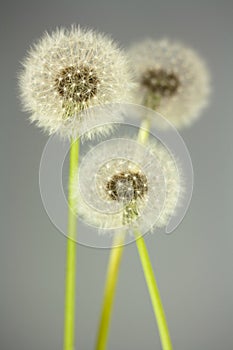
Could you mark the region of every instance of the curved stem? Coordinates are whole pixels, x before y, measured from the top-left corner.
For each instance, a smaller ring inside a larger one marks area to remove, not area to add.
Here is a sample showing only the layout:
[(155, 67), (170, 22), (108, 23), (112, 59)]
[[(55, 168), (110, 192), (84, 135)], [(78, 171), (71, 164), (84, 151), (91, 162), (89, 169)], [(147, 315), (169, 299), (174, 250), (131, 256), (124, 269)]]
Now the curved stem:
[(148, 288), (154, 313), (157, 323), (161, 342), (163, 350), (172, 350), (172, 344), (171, 342), (165, 314), (160, 296), (159, 290), (157, 284), (154, 274), (150, 259), (143, 237), (141, 237), (136, 239), (137, 247), (143, 269), (145, 278)]
[(101, 316), (98, 333), (96, 345), (96, 350), (105, 350), (107, 345), (108, 336), (111, 316), (112, 311), (113, 307), (114, 299), (118, 277), (119, 269), (120, 264), (124, 247), (124, 235), (117, 235), (114, 240), (113, 247), (111, 248), (111, 252), (109, 262), (105, 286), (103, 302)]
[(72, 142), (71, 140), (70, 155), (70, 160), (68, 194), (68, 233), (67, 244), (66, 267), (65, 296), (64, 324), (64, 350), (74, 350), (75, 334), (75, 298), (76, 276), (76, 252), (77, 246), (76, 242), (77, 234), (76, 230), (77, 222), (77, 217), (74, 212), (75, 206), (75, 202), (72, 195), (72, 186), (73, 178), (77, 170), (78, 165), (79, 147), (79, 140)]

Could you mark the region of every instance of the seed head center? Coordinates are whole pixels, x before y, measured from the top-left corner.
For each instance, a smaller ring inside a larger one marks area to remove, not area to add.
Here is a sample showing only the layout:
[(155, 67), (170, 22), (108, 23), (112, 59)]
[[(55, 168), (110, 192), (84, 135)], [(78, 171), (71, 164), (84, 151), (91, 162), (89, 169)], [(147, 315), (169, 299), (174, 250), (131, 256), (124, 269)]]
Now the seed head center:
[(69, 100), (74, 103), (81, 103), (86, 101), (95, 95), (96, 95), (99, 81), (97, 76), (94, 70), (87, 66), (71, 66), (60, 70), (59, 74), (55, 80), (55, 85), (58, 92), (63, 98), (64, 100), (69, 101)]
[(126, 202), (124, 203), (130, 202), (139, 198), (143, 198), (148, 191), (147, 180), (145, 175), (141, 173), (128, 171), (129, 172), (123, 172), (115, 174), (109, 180), (106, 185), (106, 190), (109, 198), (116, 201), (121, 202)]
[(147, 69), (149, 70), (145, 71), (141, 79), (141, 84), (145, 87), (151, 92), (159, 95), (160, 96), (170, 96), (174, 95), (177, 91), (179, 86), (180, 86), (180, 82), (177, 76), (173, 73), (166, 72), (165, 70), (161, 69)]

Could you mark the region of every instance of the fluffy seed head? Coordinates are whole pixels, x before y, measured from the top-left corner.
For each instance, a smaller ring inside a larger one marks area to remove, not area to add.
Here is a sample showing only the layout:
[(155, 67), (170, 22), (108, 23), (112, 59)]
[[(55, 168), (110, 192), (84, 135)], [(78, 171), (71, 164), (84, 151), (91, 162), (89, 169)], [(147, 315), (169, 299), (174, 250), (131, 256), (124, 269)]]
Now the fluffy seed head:
[(75, 179), (73, 186), (73, 190), (75, 199), (78, 204), (77, 210), (81, 218), (87, 223), (106, 230), (120, 229), (124, 228), (128, 230), (137, 228), (144, 233), (156, 227), (165, 226), (174, 212), (181, 190), (181, 184), (180, 169), (178, 169), (173, 157), (163, 145), (155, 142), (151, 142), (145, 146), (134, 140), (126, 139), (114, 139), (101, 143), (89, 151), (86, 156), (82, 159), (78, 175)]
[(58, 29), (50, 34), (45, 34), (31, 49), (23, 64), (24, 68), (20, 76), (20, 87), (23, 104), (26, 110), (31, 113), (31, 120), (51, 134), (56, 132), (65, 137), (76, 137), (92, 128), (96, 132), (105, 132), (107, 127), (103, 130), (92, 127), (111, 122), (111, 113), (95, 113), (91, 107), (98, 106), (103, 107), (112, 103), (130, 102), (131, 92), (131, 76), (129, 66), (124, 54), (112, 40), (105, 35), (78, 27), (74, 27), (70, 29)]
[(146, 106), (159, 112), (177, 128), (181, 128), (186, 125), (189, 125), (193, 120), (199, 116), (201, 111), (207, 104), (210, 90), (209, 75), (206, 67), (203, 61), (194, 51), (179, 44), (168, 40), (155, 41), (151, 40), (146, 40), (131, 47), (129, 53), (135, 73), (137, 84), (135, 91), (135, 99)]

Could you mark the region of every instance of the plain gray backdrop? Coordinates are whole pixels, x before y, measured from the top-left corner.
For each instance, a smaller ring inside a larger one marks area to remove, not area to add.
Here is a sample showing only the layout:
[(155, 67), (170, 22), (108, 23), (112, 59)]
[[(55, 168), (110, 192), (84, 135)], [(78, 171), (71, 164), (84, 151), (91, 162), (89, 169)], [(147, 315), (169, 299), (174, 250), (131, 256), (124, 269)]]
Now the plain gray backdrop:
[[(59, 233), (51, 223), (43, 208), (39, 192), (38, 175), (40, 158), (48, 136), (27, 121), (28, 116), (22, 112), (18, 97), (17, 76), (20, 69), (20, 63), (31, 43), (47, 30), (53, 29), (58, 25), (77, 23), (109, 33), (126, 48), (133, 42), (148, 36), (159, 39), (165, 36), (182, 41), (197, 50), (206, 60), (212, 75), (213, 92), (210, 105), (196, 123), (181, 133), (190, 152), (194, 167), (195, 183), (191, 205), (182, 223), (171, 236), (159, 232), (147, 237), (146, 241), (159, 284), (175, 350), (231, 350), (233, 346), (233, 332), (232, 229), (233, 167), (232, 163), (233, 41), (233, 1), (146, 0), (142, 1), (48, 0), (33, 1), (22, 0), (18, 1), (7, 1), (1, 4), (1, 66), (1, 126), (0, 131), (1, 151), (1, 203), (0, 264), (0, 350), (62, 350), (63, 326), (64, 273), (66, 245), (66, 238)], [(157, 330), (135, 244), (131, 244), (125, 248), (117, 291), (109, 342), (109, 350), (149, 350), (161, 348)], [(76, 350), (93, 350), (101, 302), (109, 251), (84, 247), (78, 245), (77, 273)]]

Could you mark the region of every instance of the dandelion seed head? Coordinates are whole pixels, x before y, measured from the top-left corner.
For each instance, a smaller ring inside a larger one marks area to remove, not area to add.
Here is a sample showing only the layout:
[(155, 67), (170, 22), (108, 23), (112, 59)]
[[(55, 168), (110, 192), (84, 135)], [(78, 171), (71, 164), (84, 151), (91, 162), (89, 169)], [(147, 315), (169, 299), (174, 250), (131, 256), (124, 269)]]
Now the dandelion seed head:
[(135, 92), (135, 100), (160, 113), (176, 127), (181, 128), (192, 123), (201, 113), (203, 109), (208, 103), (210, 91), (210, 79), (208, 70), (204, 62), (197, 53), (181, 44), (167, 40), (156, 41), (148, 39), (131, 47), (129, 54), (135, 74), (137, 85)]
[[(50, 34), (45, 34), (30, 50), (23, 64), (23, 69), (19, 80), (21, 95), (24, 107), (31, 115), (30, 119), (51, 134), (56, 132), (64, 137), (78, 137), (85, 130), (90, 129), (96, 125), (111, 122), (111, 113), (103, 113), (102, 119), (100, 115), (96, 117), (91, 107), (99, 106), (104, 108), (107, 104), (130, 102), (132, 83), (131, 71), (126, 56), (114, 41), (103, 34), (73, 26), (69, 29), (58, 29)], [(101, 132), (105, 133), (107, 126), (104, 131), (104, 127), (95, 129), (95, 133)]]
[(75, 199), (78, 203), (77, 210), (81, 218), (86, 222), (99, 228), (110, 229), (123, 229), (137, 228), (145, 232), (151, 229), (160, 226), (166, 226), (169, 219), (173, 214), (179, 198), (181, 187), (180, 174), (180, 170), (172, 156), (164, 146), (156, 142), (150, 142), (146, 147), (134, 140), (128, 139), (114, 139), (107, 142), (103, 142), (89, 152), (81, 162), (79, 173), (75, 179), (73, 187)]

